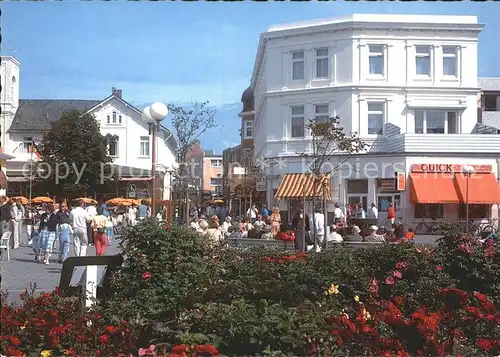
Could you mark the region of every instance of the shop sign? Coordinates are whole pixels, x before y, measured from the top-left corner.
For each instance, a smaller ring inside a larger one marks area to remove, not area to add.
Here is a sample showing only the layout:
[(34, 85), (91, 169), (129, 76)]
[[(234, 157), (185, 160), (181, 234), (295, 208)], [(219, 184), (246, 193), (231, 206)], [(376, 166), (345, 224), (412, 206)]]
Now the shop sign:
[(441, 163), (433, 164), (429, 164), (423, 163), (425, 164), (416, 164), (411, 166), (411, 172), (416, 173), (459, 173), (463, 171), (463, 166), (472, 166), (476, 173), (492, 173), (492, 165), (465, 165), (447, 164)]
[(396, 177), (396, 190), (399, 191), (404, 191), (406, 187), (406, 176), (405, 172), (397, 172), (395, 173)]
[(128, 198), (136, 198), (136, 190), (137, 192), (136, 185), (134, 184), (129, 184), (127, 189), (128, 193), (127, 194)]

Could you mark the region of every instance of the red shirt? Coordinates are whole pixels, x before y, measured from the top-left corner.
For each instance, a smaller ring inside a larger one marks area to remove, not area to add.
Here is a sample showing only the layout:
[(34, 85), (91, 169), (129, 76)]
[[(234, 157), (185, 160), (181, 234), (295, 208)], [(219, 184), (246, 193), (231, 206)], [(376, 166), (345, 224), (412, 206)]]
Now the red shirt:
[(389, 219), (396, 218), (395, 211), (393, 207), (389, 207), (387, 213), (387, 218)]

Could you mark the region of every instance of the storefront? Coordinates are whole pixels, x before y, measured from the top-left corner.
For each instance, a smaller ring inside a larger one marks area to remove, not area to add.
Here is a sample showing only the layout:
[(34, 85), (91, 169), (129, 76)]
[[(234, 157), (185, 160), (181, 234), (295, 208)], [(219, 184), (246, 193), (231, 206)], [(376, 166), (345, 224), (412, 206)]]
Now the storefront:
[[(498, 218), (500, 199), (500, 190), (497, 178), (498, 172), (498, 164), (495, 158), (476, 158), (403, 156), (394, 157), (366, 156), (356, 160), (344, 169), (334, 173), (330, 182), (331, 198), (327, 202), (329, 222), (333, 220), (334, 203), (338, 203), (345, 210), (349, 204), (361, 204), (368, 215), (372, 202), (379, 210), (379, 225), (386, 225), (388, 204), (392, 204), (400, 221), (408, 227), (413, 227), (425, 220), (431, 220), (451, 222), (464, 221), (466, 214), (466, 204), (468, 200), (469, 218), (479, 222), (487, 223), (486, 218)], [(278, 204), (282, 212), (291, 217), (301, 203), (301, 193), (307, 182), (300, 178), (308, 175), (300, 172), (305, 165), (290, 164), (284, 169), (294, 173), (283, 173), (271, 181), (268, 187), (268, 205)], [(463, 174), (463, 166), (472, 166), (475, 172), (469, 177)], [(313, 212), (308, 203), (307, 211)]]

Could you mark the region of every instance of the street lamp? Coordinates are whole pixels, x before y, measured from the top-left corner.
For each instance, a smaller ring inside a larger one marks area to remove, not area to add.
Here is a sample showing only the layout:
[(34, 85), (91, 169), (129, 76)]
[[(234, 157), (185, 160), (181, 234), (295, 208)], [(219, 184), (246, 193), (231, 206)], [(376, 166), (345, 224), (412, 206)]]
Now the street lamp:
[(148, 124), (149, 128), (149, 133), (152, 137), (152, 169), (151, 167), (152, 185), (151, 183), (152, 191), (151, 200), (152, 216), (155, 217), (156, 213), (156, 201), (155, 203), (156, 195), (156, 135), (159, 124), (168, 114), (168, 107), (164, 103), (160, 102), (156, 102), (149, 106), (143, 109), (142, 116), (143, 120)]
[(465, 165), (462, 169), (462, 173), (465, 175), (466, 179), (466, 230), (467, 235), (469, 232), (469, 180), (472, 175), (475, 171), (474, 167), (469, 165)]

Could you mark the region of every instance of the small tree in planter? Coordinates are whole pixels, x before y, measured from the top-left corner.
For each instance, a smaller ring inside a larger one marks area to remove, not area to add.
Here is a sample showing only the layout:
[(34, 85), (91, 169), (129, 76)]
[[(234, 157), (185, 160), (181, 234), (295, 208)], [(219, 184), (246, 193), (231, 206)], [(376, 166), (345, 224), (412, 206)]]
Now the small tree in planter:
[[(357, 132), (350, 133), (346, 133), (343, 127), (340, 126), (340, 119), (337, 115), (336, 117), (309, 120), (307, 127), (311, 135), (311, 150), (301, 155), (310, 159), (308, 166), (312, 174), (313, 186), (313, 208), (316, 209), (317, 194), (323, 192), (325, 217), (325, 242), (327, 242), (327, 227), (328, 229), (326, 206), (326, 186), (329, 181), (324, 179), (333, 173), (340, 170), (342, 165), (350, 159), (354, 155), (366, 149), (367, 144), (360, 139)], [(316, 228), (313, 224), (314, 243), (315, 251), (318, 247), (318, 243), (316, 239)], [(325, 171), (325, 164), (329, 164), (329, 168)]]

